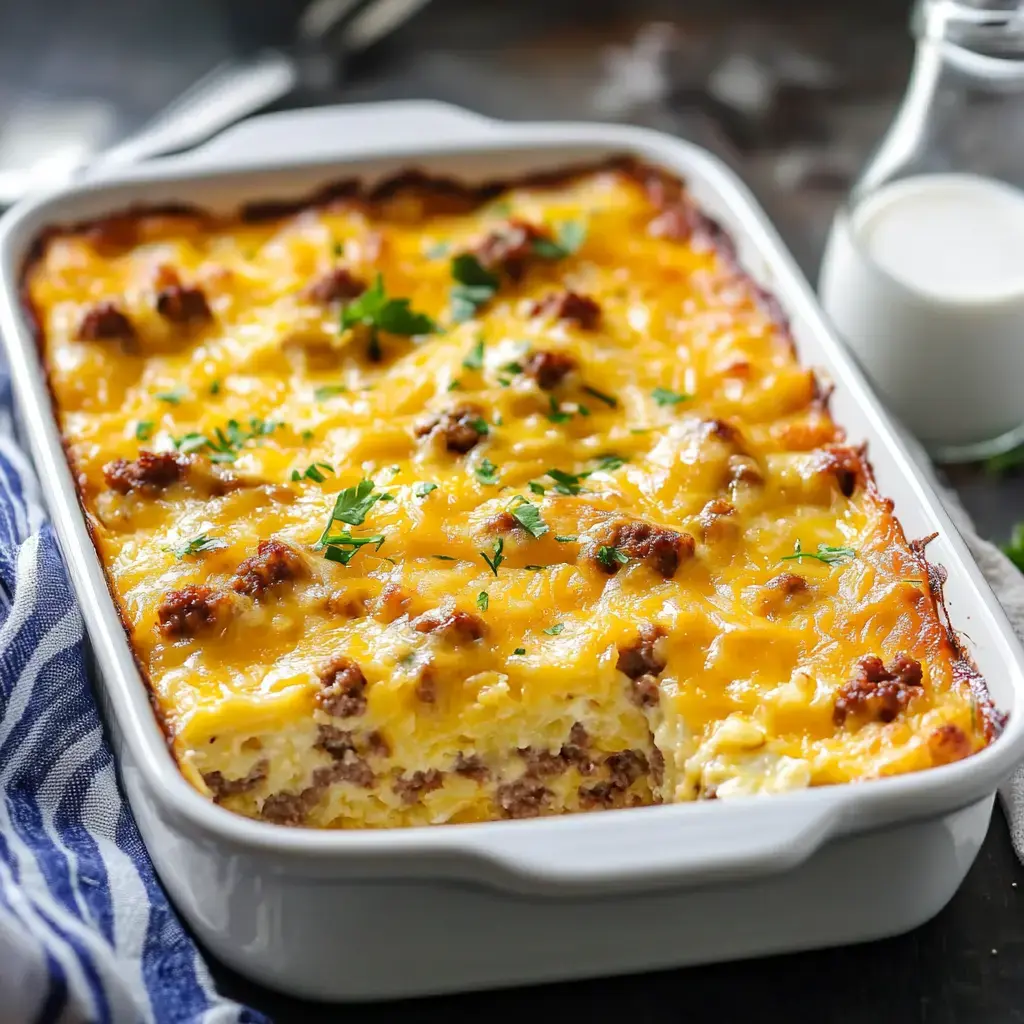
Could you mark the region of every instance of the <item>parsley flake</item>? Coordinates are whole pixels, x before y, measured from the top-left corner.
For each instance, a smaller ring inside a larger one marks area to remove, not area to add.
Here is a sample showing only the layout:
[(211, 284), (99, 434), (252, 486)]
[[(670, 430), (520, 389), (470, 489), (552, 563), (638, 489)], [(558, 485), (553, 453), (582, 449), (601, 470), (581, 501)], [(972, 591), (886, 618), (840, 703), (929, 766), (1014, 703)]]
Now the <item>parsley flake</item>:
[(834, 546), (819, 543), (817, 553), (803, 551), (800, 539), (795, 542), (793, 554), (782, 556), (781, 560), (800, 560), (807, 558), (818, 560), (824, 564), (831, 565), (845, 558), (856, 558), (856, 550), (850, 547)]
[(470, 426), (480, 435), (486, 435), (490, 433), (489, 426), (485, 420), (479, 417), (477, 417), (467, 421)]
[(373, 285), (355, 299), (344, 306), (341, 312), (341, 326), (344, 331), (361, 324), (371, 329), (371, 342), (379, 331), (405, 336), (428, 334), (436, 330), (436, 325), (432, 318), (425, 314), (414, 312), (410, 307), (410, 300), (406, 298), (390, 298), (386, 295), (382, 275), (378, 273)]
[(597, 464), (594, 471), (612, 472), (620, 468), (628, 462), (628, 458), (612, 453), (607, 453), (597, 457)]
[(558, 493), (566, 495), (578, 495), (582, 488), (580, 483), (589, 473), (573, 474), (557, 469), (548, 469), (546, 475), (555, 481), (553, 489)]
[(484, 267), (476, 256), (470, 253), (461, 253), (451, 259), (451, 276), (455, 282), (450, 293), (452, 316), (457, 323), (472, 319), (480, 308), (494, 297), (500, 285), (498, 276)]
[(155, 426), (154, 422), (150, 421), (140, 421), (136, 423), (134, 433), (137, 440), (141, 442), (147, 442), (152, 438)]
[(315, 389), (314, 394), (314, 399), (318, 401), (323, 401), (339, 394), (345, 393), (349, 390), (343, 385), (325, 385)]
[(183, 453), (206, 451), (211, 461), (218, 463), (233, 463), (239, 456), (244, 445), (250, 441), (256, 441), (273, 433), (281, 424), (252, 416), (246, 431), (237, 420), (232, 419), (222, 428), (216, 427), (212, 436), (196, 432), (189, 432), (179, 437), (171, 437), (172, 442), (177, 450)]
[(543, 259), (556, 260), (563, 259), (576, 253), (580, 248), (585, 240), (587, 233), (587, 226), (581, 221), (565, 221), (556, 226), (555, 239), (543, 238), (538, 238), (533, 241), (532, 247), (535, 254)]
[(498, 484), (498, 467), (493, 464), (489, 459), (484, 458), (478, 467), (474, 468), (474, 475), (478, 481), (482, 484), (490, 486), (494, 486)]
[(473, 347), (467, 355), (462, 361), (462, 365), (465, 369), (474, 370), (482, 370), (484, 363), (484, 350), (485, 344), (482, 335), (476, 341)]
[(544, 629), (543, 633), (554, 636), (561, 634), (564, 630), (564, 624), (560, 623), (556, 623), (550, 627)]
[(627, 564), (629, 560), (627, 556), (619, 549), (613, 546), (601, 545), (598, 550), (596, 557), (602, 566), (611, 572), (616, 571), (618, 566)]
[(437, 560), (444, 561), (454, 562), (458, 560), (454, 557), (440, 554), (435, 554), (430, 556)]
[(169, 404), (178, 405), (186, 397), (188, 393), (186, 389), (180, 386), (168, 391), (155, 393), (154, 397)]
[(558, 424), (569, 421), (572, 417), (572, 413), (568, 413), (561, 410), (560, 406), (553, 395), (549, 395), (549, 409), (547, 416), (550, 422)]
[(165, 549), (173, 552), (176, 556), (180, 560), (192, 555), (220, 549), (227, 547), (226, 542), (219, 538), (211, 537), (206, 533), (201, 533), (184, 544)]
[(343, 522), (349, 525), (361, 525), (374, 504), (381, 499), (382, 495), (372, 493), (375, 486), (374, 481), (367, 479), (362, 479), (358, 485), (344, 489), (338, 495), (332, 512), (331, 525), (335, 521)]
[(540, 509), (520, 494), (513, 500), (516, 504), (510, 510), (512, 515), (520, 525), (525, 529), (535, 538), (539, 538), (550, 531), (548, 526), (544, 521)]
[(498, 568), (504, 560), (503, 551), (504, 543), (502, 537), (495, 540), (490, 557), (485, 551), (480, 553), (485, 562), (491, 570), (496, 578), (498, 574)]
[(212, 395), (218, 395), (221, 389), (221, 384), (220, 380), (213, 380), (209, 386), (209, 393)]
[(460, 380), (456, 378), (451, 381), (448, 385), (446, 390), (450, 392), (456, 390), (460, 389), (462, 385)]
[(688, 400), (693, 396), (687, 394), (677, 392), (661, 387), (656, 387), (650, 394), (658, 406), (673, 406)]
[(415, 485), (413, 493), (415, 497), (425, 497), (438, 488), (438, 484), (431, 482), (422, 482)]
[(479, 610), (483, 612), (487, 612), (489, 605), (489, 594), (485, 591), (481, 591), (477, 596), (476, 601), (476, 605)]
[(618, 407), (618, 400), (613, 396), (603, 392), (589, 385), (584, 385), (582, 389), (587, 393), (612, 408)]
[(546, 488), (537, 481), (530, 481), (528, 484), (529, 489), (535, 494), (542, 495), (546, 493)]
[(310, 464), (301, 474), (298, 470), (292, 470), (291, 479), (294, 483), (304, 479), (311, 479), (318, 483), (323, 483), (326, 478), (324, 475), (323, 470), (333, 473), (334, 469), (331, 465), (324, 462)]
[(526, 654), (526, 649), (522, 647), (517, 647), (512, 653), (516, 656), (521, 656)]
[(555, 538), (556, 542), (563, 543), (572, 543), (577, 541), (578, 537), (575, 535), (556, 535)]

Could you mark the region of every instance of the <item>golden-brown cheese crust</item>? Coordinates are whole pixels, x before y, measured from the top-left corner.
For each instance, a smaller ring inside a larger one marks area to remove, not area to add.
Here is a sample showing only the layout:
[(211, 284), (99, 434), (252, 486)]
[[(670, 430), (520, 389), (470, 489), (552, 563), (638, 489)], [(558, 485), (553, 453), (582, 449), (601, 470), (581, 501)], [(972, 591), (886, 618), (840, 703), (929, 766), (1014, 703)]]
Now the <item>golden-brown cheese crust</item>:
[[(779, 305), (741, 272), (728, 237), (693, 205), (680, 181), (657, 169), (622, 161), (475, 189), (409, 172), (368, 192), (348, 181), (300, 204), (264, 204), (225, 220), (189, 210), (138, 211), (46, 235), (26, 270), (25, 291), (84, 511), (135, 654), (183, 772), (201, 791), (234, 810), (287, 825), (377, 827), (481, 820), (736, 795), (873, 778), (950, 763), (991, 740), (994, 720), (983, 685), (942, 618), (941, 582), (877, 493), (863, 451), (847, 447), (812, 371), (800, 367)], [(386, 295), (436, 323), (366, 318), (379, 273)], [(453, 280), (453, 256), (474, 256), (473, 280)]]

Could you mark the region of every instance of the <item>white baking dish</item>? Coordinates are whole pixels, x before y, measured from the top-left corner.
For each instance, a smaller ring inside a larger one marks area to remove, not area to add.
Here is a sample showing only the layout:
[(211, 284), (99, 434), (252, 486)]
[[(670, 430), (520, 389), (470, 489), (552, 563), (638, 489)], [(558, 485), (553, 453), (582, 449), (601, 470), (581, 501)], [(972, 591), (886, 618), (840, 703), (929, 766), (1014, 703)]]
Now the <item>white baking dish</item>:
[[(863, 940), (907, 930), (934, 915), (953, 895), (984, 839), (997, 784), (1024, 754), (1022, 653), (991, 591), (858, 370), (827, 328), (806, 282), (748, 192), (722, 164), (692, 145), (647, 130), (587, 124), (503, 124), (434, 103), (402, 103), (275, 114), (236, 127), (198, 152), (116, 172), (27, 202), (6, 216), (0, 229), (0, 320), (25, 428), (88, 626), (128, 796), (159, 873), (182, 913), (212, 952), (243, 973), (298, 995), (326, 998), (376, 998), (647, 969)], [(33, 241), (47, 225), (95, 217), (137, 203), (186, 202), (227, 209), (247, 200), (297, 197), (330, 180), (355, 174), (372, 179), (412, 165), (473, 180), (552, 167), (630, 151), (685, 177), (698, 200), (736, 238), (744, 265), (775, 293), (791, 320), (801, 357), (836, 382), (832, 408), (852, 440), (867, 439), (881, 490), (892, 497), (909, 536), (940, 534), (927, 551), (949, 571), (946, 593), (952, 622), (965, 635), (998, 707), (1011, 714), (1005, 732), (991, 747), (962, 763), (889, 780), (773, 796), (535, 820), (378, 832), (323, 832), (279, 827), (234, 815), (199, 796), (178, 773), (152, 712), (82, 518), (29, 325), (19, 306), (18, 280)]]

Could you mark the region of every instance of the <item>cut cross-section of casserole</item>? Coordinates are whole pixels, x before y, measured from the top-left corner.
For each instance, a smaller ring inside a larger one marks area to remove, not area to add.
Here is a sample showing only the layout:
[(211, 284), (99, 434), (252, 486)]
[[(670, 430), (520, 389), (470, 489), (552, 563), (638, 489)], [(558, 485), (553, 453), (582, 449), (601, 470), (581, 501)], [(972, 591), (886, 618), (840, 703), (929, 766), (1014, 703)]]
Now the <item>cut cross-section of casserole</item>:
[(939, 579), (876, 491), (864, 453), (848, 444), (827, 411), (827, 390), (799, 362), (777, 306), (740, 270), (726, 236), (697, 210), (680, 183), (661, 172), (626, 162), (475, 190), (410, 174), (370, 190), (342, 187), (294, 210), (270, 206), (227, 219), (195, 213), (134, 213), (47, 235), (26, 274), (26, 303), (36, 320), (66, 449), (109, 584), (182, 771), (200, 791), (230, 809), (272, 822), (330, 827), (377, 827), (466, 822), (765, 793), (904, 773), (962, 759), (991, 740), (996, 722), (982, 683), (943, 622)]

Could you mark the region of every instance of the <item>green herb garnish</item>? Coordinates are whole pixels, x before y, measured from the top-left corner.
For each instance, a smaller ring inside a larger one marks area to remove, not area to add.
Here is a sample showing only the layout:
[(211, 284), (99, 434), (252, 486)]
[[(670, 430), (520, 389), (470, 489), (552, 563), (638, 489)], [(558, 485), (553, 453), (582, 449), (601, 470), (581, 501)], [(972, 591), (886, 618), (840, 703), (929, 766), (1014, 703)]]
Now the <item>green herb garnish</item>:
[(544, 629), (543, 632), (548, 635), (558, 635), (562, 633), (564, 629), (564, 624), (560, 623), (556, 623), (550, 627)]
[(175, 405), (179, 404), (183, 398), (187, 397), (188, 393), (186, 389), (182, 387), (176, 387), (169, 391), (155, 393), (155, 398), (162, 401)]
[(512, 653), (517, 656), (521, 656), (526, 654), (526, 649), (522, 647), (517, 647)]
[(489, 605), (489, 594), (485, 591), (481, 591), (477, 596), (476, 601), (476, 605), (479, 610), (483, 612), (487, 612)]
[(221, 389), (221, 384), (220, 380), (215, 380), (210, 383), (209, 388), (209, 393), (212, 395), (218, 395)]
[(628, 458), (612, 453), (607, 453), (597, 457), (597, 464), (594, 471), (613, 472), (628, 462)]
[(147, 442), (152, 438), (155, 426), (154, 422), (150, 421), (138, 421), (135, 426), (135, 438), (141, 442)]
[(558, 493), (566, 495), (577, 495), (582, 490), (581, 482), (589, 473), (573, 474), (557, 469), (548, 469), (546, 475), (555, 481), (554, 490)]
[(478, 467), (474, 468), (474, 475), (479, 482), (485, 485), (493, 486), (498, 484), (498, 467), (493, 464), (489, 459), (484, 458)]
[(497, 292), (500, 285), (498, 276), (483, 266), (477, 257), (469, 253), (463, 253), (451, 258), (451, 275), (455, 282), (450, 293), (452, 316), (456, 322), (462, 322), (473, 318), (480, 307), (492, 299)]
[(619, 565), (624, 565), (628, 563), (629, 559), (621, 550), (613, 546), (601, 545), (598, 550), (596, 557), (600, 564), (610, 571), (615, 571)]
[(483, 337), (479, 337), (470, 351), (462, 361), (462, 366), (467, 369), (472, 370), (482, 370), (484, 363), (484, 349), (485, 345)]
[(206, 451), (213, 462), (220, 463), (230, 463), (237, 459), (246, 443), (272, 434), (281, 424), (252, 417), (249, 422), (248, 430), (242, 427), (237, 420), (230, 419), (224, 428), (215, 428), (212, 436), (190, 431), (179, 437), (172, 437), (172, 442), (177, 450), (183, 453)]
[(544, 521), (539, 508), (521, 495), (516, 495), (514, 507), (510, 508), (510, 512), (517, 522), (535, 538), (539, 538), (549, 531), (549, 527)]
[(361, 324), (370, 330), (370, 355), (377, 360), (380, 356), (378, 331), (404, 336), (428, 334), (436, 330), (436, 325), (432, 318), (425, 314), (414, 312), (410, 307), (410, 300), (406, 298), (390, 298), (386, 295), (382, 275), (378, 273), (373, 285), (355, 299), (344, 306), (341, 311), (341, 329), (346, 330)]
[(658, 406), (673, 406), (683, 402), (689, 400), (692, 396), (661, 387), (656, 387), (650, 394)]
[(562, 411), (559, 404), (556, 400), (553, 395), (549, 395), (549, 409), (547, 416), (550, 422), (558, 424), (569, 421), (572, 417), (572, 413), (567, 413)]
[(586, 225), (579, 221), (565, 221), (556, 226), (555, 239), (541, 238), (535, 239), (532, 244), (533, 252), (538, 256), (544, 259), (556, 260), (565, 258), (576, 253), (580, 248), (585, 240), (587, 232)]
[(349, 390), (344, 385), (325, 385), (315, 389), (314, 394), (314, 399), (318, 401), (323, 401), (339, 394), (345, 393)]
[(445, 555), (437, 554), (430, 556), (437, 560), (454, 562), (459, 560), (454, 557)]
[(802, 551), (802, 544), (799, 539), (795, 542), (793, 554), (782, 556), (781, 560), (800, 560), (804, 558), (809, 558), (817, 560), (825, 564), (831, 565), (845, 558), (855, 558), (856, 550), (850, 547), (834, 546), (819, 544), (816, 553)]
[(460, 380), (456, 378), (451, 381), (448, 385), (446, 390), (449, 392), (460, 389), (462, 385)]
[(382, 495), (372, 493), (375, 486), (374, 481), (367, 479), (362, 479), (358, 485), (344, 489), (337, 496), (332, 513), (331, 524), (335, 521), (343, 522), (349, 525), (361, 525), (374, 504), (381, 499)]
[(497, 578), (499, 565), (504, 561), (503, 552), (503, 538), (498, 538), (494, 543), (490, 557), (486, 552), (480, 552), (482, 557), (495, 576)]
[(182, 545), (163, 549), (172, 551), (176, 556), (180, 560), (192, 555), (220, 549), (227, 547), (226, 542), (219, 538), (211, 537), (206, 533), (202, 533)]
[(338, 534), (330, 535), (322, 538), (324, 555), (325, 559), (347, 565), (363, 546), (370, 544), (375, 544), (378, 551), (383, 544), (386, 538), (381, 534), (358, 538), (353, 536), (346, 530)]
[(556, 542), (563, 543), (572, 543), (577, 541), (578, 537), (575, 535), (556, 535), (555, 538)]
[(438, 489), (438, 484), (431, 482), (422, 482), (415, 485), (413, 493), (415, 497), (425, 497), (433, 491)]
[(618, 407), (618, 400), (613, 396), (603, 392), (589, 385), (584, 385), (582, 390), (612, 408)]
[(318, 483), (323, 483), (326, 478), (324, 475), (323, 470), (333, 473), (334, 469), (331, 465), (324, 462), (312, 463), (301, 473), (297, 470), (292, 470), (291, 479), (294, 483), (304, 479), (311, 479)]
[(535, 494), (542, 495), (546, 493), (546, 488), (536, 481), (530, 481), (528, 484), (529, 489)]

